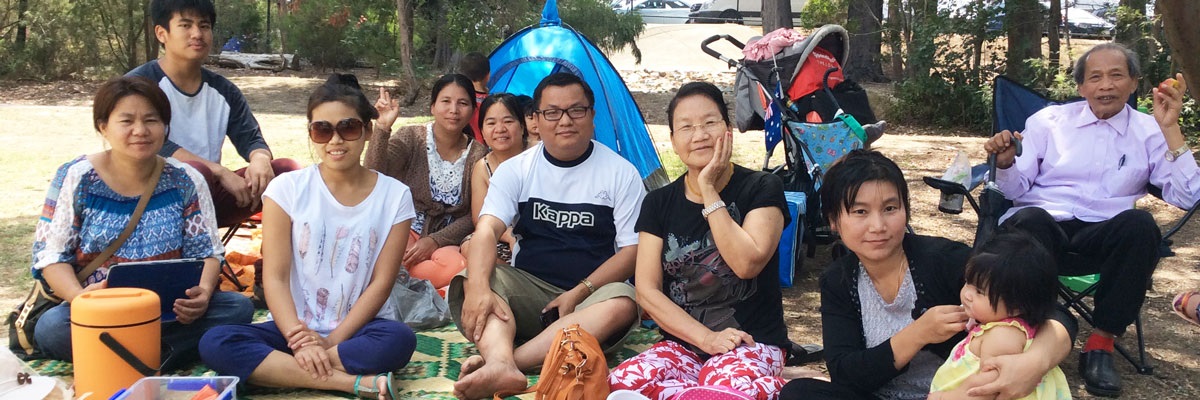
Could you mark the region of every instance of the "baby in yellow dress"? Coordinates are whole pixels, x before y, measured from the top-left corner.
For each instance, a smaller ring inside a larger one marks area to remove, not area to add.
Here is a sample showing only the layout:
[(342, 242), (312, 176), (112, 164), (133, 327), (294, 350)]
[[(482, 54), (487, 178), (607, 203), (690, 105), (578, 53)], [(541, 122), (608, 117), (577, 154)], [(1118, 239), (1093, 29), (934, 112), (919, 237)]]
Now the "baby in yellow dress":
[[(971, 318), (967, 337), (956, 345), (950, 356), (935, 374), (931, 386), (932, 398), (941, 398), (940, 392), (955, 389), (974, 374), (997, 374), (996, 371), (980, 372), (980, 366), (987, 358), (1024, 352), (1032, 342), (1036, 329), (1049, 318), (1055, 303), (1055, 273), (1054, 260), (1045, 249), (1027, 237), (1015, 234), (1001, 234), (979, 248), (968, 262), (964, 276), (965, 284), (960, 293), (963, 307)], [(1071, 399), (1070, 388), (1061, 369), (1056, 367), (1047, 372), (1034, 392), (1023, 399)]]

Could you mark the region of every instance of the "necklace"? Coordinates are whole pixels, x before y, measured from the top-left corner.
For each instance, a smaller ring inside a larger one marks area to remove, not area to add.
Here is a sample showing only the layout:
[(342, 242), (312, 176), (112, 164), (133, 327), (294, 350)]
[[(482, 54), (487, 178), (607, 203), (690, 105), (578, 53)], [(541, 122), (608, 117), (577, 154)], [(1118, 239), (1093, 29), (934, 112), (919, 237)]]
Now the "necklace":
[[(868, 269), (867, 275), (871, 280), (873, 285), (878, 293), (888, 302), (894, 301), (894, 298), (899, 295), (908, 271), (909, 263), (905, 253), (901, 253), (900, 267), (897, 272), (895, 292), (889, 301), (883, 290), (888, 288), (881, 286), (881, 280), (871, 275)], [(866, 269), (860, 260), (859, 264), (859, 268)]]

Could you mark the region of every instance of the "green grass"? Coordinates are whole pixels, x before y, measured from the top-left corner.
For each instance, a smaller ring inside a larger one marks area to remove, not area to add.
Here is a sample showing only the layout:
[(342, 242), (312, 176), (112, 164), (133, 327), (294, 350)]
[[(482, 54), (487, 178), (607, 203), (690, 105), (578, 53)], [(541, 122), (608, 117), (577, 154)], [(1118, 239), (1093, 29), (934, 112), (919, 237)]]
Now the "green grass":
[(31, 248), (36, 221), (36, 217), (13, 217), (0, 219), (0, 287), (27, 288), (32, 279), (29, 270), (31, 259)]

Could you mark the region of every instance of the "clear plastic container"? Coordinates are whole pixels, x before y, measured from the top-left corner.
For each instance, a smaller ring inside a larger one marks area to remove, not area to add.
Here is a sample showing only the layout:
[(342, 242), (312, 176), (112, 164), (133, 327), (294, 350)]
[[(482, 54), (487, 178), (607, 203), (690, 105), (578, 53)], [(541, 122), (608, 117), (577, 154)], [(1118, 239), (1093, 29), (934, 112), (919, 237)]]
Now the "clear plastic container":
[(137, 381), (127, 389), (122, 390), (113, 395), (109, 400), (190, 400), (207, 385), (219, 393), (216, 400), (236, 400), (236, 388), (239, 378), (231, 376), (193, 377), (183, 377), (169, 376), (167, 377), (145, 377)]

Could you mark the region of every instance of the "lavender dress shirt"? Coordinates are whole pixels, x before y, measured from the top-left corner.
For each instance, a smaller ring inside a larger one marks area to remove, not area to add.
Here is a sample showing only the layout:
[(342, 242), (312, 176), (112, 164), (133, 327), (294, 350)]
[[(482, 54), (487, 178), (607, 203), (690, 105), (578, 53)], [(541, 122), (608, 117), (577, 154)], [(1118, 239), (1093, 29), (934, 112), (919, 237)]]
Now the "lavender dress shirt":
[(1085, 100), (1045, 108), (1028, 118), (1023, 136), (1023, 155), (1016, 158), (1013, 167), (997, 171), (997, 185), (1015, 205), (1001, 217), (1001, 222), (1023, 208), (1038, 207), (1045, 210), (1058, 221), (1077, 219), (1088, 222), (1103, 221), (1133, 207), (1136, 200), (1147, 194), (1145, 186), (1149, 183), (1161, 188), (1166, 202), (1181, 208), (1187, 208), (1194, 204), (1200, 191), (1200, 176), (1197, 165), (1190, 150), (1172, 162), (1166, 161), (1167, 144), (1153, 116), (1138, 112), (1127, 105), (1117, 115), (1105, 120), (1097, 119)]

